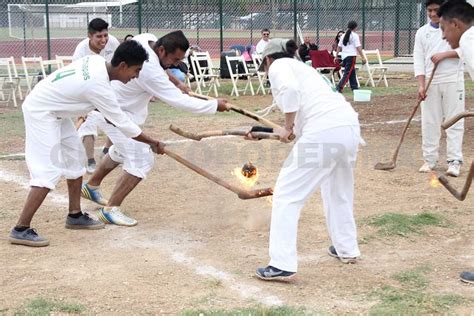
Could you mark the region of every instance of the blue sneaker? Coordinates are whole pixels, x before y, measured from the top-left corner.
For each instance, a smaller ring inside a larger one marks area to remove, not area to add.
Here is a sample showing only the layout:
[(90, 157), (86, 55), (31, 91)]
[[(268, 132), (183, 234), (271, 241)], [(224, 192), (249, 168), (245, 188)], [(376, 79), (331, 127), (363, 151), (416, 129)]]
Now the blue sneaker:
[(296, 273), (294, 272), (290, 272), (282, 270), (279, 269), (272, 266), (268, 266), (264, 268), (258, 268), (256, 271), (256, 276), (261, 279), (263, 280), (270, 281), (282, 281), (287, 282), (292, 280)]
[(91, 189), (86, 182), (82, 186), (81, 192), (81, 196), (84, 198), (103, 206), (107, 206), (108, 200), (103, 197), (101, 193), (99, 188), (95, 189)]
[(37, 234), (36, 229), (29, 228), (25, 230), (20, 232), (13, 228), (10, 233), (9, 237), (9, 241), (11, 244), (15, 244), (28, 246), (35, 247), (43, 247), (49, 245), (49, 240)]

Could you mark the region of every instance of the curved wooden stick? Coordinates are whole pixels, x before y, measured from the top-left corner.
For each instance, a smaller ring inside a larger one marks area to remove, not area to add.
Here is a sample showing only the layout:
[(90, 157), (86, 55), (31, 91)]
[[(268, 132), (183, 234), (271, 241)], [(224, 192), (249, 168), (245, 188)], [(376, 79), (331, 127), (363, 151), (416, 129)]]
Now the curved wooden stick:
[[(375, 165), (373, 169), (380, 170), (390, 170), (395, 168), (398, 155), (400, 149), (409, 126), (420, 105), (423, 100), (419, 99), (413, 108), (403, 130), (398, 144), (390, 162), (384, 163), (380, 162)], [(437, 66), (436, 64), (433, 69), (425, 90), (426, 93), (430, 86), (436, 70)]]
[[(182, 129), (172, 124), (169, 127), (170, 130), (177, 134), (186, 138), (192, 139), (198, 141), (204, 138), (210, 137), (235, 135), (238, 136), (246, 136), (248, 131), (238, 130), (224, 130), (206, 131), (198, 133), (193, 133)], [(262, 132), (252, 132), (251, 134), (254, 138), (263, 139), (279, 140), (281, 138), (277, 134)]]
[(196, 165), (187, 160), (175, 153), (171, 151), (165, 147), (163, 150), (165, 154), (190, 169), (210, 180), (223, 187), (237, 194), (240, 199), (249, 199), (258, 198), (271, 195), (273, 194), (273, 189), (269, 188), (252, 190), (246, 190), (236, 186), (230, 184)]
[[(227, 103), (230, 110), (251, 118), (259, 122), (268, 127), (277, 128), (282, 128), (279, 125), (254, 113), (239, 107), (230, 103)], [(206, 100), (216, 99), (215, 98), (208, 96), (191, 92), (188, 95), (198, 98)]]
[(466, 197), (471, 185), (473, 176), (474, 176), (474, 162), (472, 162), (471, 165), (469, 173), (468, 173), (466, 181), (461, 192), (459, 192), (452, 186), (444, 175), (438, 177), (438, 179), (443, 186), (457, 199), (461, 201), (465, 200)]
[(441, 125), (443, 129), (447, 129), (449, 128), (460, 120), (467, 117), (474, 117), (474, 112), (465, 111), (465, 112), (460, 113), (446, 121)]

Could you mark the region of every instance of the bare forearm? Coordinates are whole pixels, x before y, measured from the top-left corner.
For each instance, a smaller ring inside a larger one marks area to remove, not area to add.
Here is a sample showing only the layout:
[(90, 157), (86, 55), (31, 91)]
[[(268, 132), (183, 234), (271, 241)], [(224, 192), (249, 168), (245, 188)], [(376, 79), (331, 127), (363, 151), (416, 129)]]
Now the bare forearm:
[(419, 75), (418, 77), (417, 75), (418, 86), (421, 87), (425, 87), (425, 75)]
[(289, 131), (291, 131), (293, 128), (296, 115), (296, 112), (292, 112), (290, 113), (285, 113), (285, 124), (284, 128)]

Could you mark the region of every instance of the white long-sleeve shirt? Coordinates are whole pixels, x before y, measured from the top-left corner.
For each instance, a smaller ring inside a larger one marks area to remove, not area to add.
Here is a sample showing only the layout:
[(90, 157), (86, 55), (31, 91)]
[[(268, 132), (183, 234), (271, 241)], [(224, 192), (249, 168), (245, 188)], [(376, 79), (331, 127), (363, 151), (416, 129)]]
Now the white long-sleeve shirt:
[(116, 49), (121, 43), (113, 36), (109, 34), (108, 36), (108, 40), (105, 47), (101, 50), (99, 54), (96, 53), (90, 49), (89, 42), (89, 37), (80, 42), (76, 47), (75, 51), (73, 55), (73, 59), (74, 61), (83, 57), (91, 55), (99, 55), (105, 58), (109, 62), (110, 62)]
[(472, 26), (461, 36), (459, 44), (461, 46), (455, 50), (466, 66), (467, 70), (469, 73), (472, 80), (474, 80), (474, 26)]
[(138, 77), (126, 84), (115, 81), (112, 84), (122, 110), (126, 112), (132, 119), (136, 123), (140, 125), (144, 123), (148, 114), (148, 105), (151, 97), (157, 97), (164, 102), (174, 107), (190, 112), (202, 114), (214, 114), (217, 109), (217, 100), (202, 100), (195, 98), (183, 93), (170, 81), (168, 76), (161, 65), (157, 55), (149, 45), (149, 41), (155, 41), (154, 35), (145, 33), (136, 36), (132, 39), (138, 42), (145, 48), (149, 55), (149, 61), (144, 63), (143, 67)]
[(305, 133), (313, 133), (340, 126), (359, 126), (358, 115), (354, 110), (349, 102), (346, 101), (342, 94), (335, 92), (315, 69), (306, 65), (299, 61), (289, 58), (281, 58), (274, 61), (270, 66), (268, 74), (271, 84), (272, 94), (278, 106), (283, 113), (289, 113), (296, 112), (294, 132), (298, 137)]
[(41, 115), (41, 113), (51, 113), (59, 118), (73, 118), (84, 115), (97, 108), (104, 116), (108, 120), (123, 132), (128, 137), (136, 137), (141, 133), (141, 129), (121, 110), (115, 94), (112, 89), (106, 66), (106, 62), (103, 57), (96, 55), (91, 55), (78, 60), (54, 72), (46, 78), (40, 81), (26, 98), (22, 106), (31, 113)]
[(343, 42), (345, 34), (343, 34), (340, 38), (338, 46), (341, 48), (341, 56), (342, 60), (349, 56), (357, 56), (358, 51), (357, 50), (358, 47), (361, 47), (361, 45), (359, 37), (354, 31), (351, 31), (347, 45), (344, 45)]
[[(429, 23), (418, 29), (415, 37), (414, 56), (414, 72), (416, 77), (423, 75), (430, 78), (434, 65), (430, 58), (437, 53), (445, 52), (453, 50), (447, 41), (442, 38), (442, 32), (440, 28), (434, 28)], [(440, 64), (439, 62), (432, 84), (446, 83), (459, 82), (463, 81), (463, 68), (459, 59), (455, 58), (444, 59)]]

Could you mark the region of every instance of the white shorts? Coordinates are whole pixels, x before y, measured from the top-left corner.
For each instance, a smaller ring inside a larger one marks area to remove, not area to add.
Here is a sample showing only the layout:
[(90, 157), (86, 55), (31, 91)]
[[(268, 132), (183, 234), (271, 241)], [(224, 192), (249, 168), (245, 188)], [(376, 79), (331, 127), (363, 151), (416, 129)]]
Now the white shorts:
[(54, 114), (47, 112), (30, 112), (27, 105), (23, 104), (23, 110), (26, 133), (25, 148), (26, 161), (30, 174), (30, 186), (50, 188), (48, 189), (54, 189), (59, 180), (62, 175), (69, 179), (76, 179), (84, 175), (85, 171), (84, 167), (86, 159), (85, 151), (77, 132), (71, 119), (67, 118), (57, 118)]
[(152, 168), (154, 164), (154, 154), (149, 145), (135, 140), (126, 136), (116, 127), (108, 123), (106, 123), (105, 120), (97, 125), (109, 138), (113, 144), (109, 150), (109, 155), (112, 160), (123, 165), (123, 170), (132, 175), (145, 180), (147, 174)]
[(98, 135), (97, 129), (100, 124), (102, 124), (106, 123), (106, 122), (103, 116), (100, 112), (96, 111), (92, 111), (87, 114), (87, 116), (85, 122), (81, 125), (78, 131), (80, 138), (82, 138), (86, 136), (94, 136), (95, 139)]

